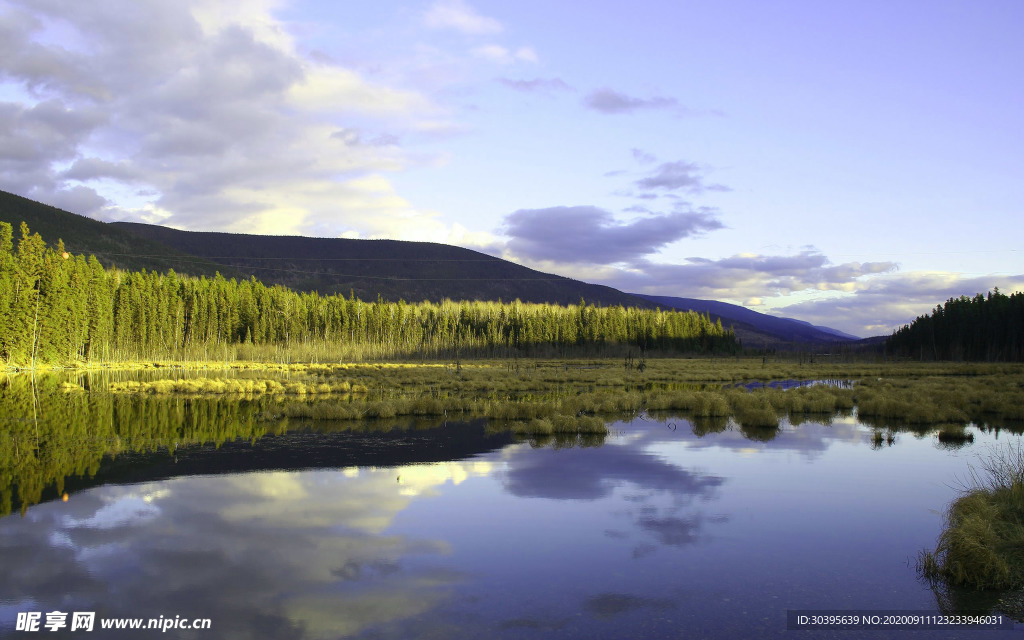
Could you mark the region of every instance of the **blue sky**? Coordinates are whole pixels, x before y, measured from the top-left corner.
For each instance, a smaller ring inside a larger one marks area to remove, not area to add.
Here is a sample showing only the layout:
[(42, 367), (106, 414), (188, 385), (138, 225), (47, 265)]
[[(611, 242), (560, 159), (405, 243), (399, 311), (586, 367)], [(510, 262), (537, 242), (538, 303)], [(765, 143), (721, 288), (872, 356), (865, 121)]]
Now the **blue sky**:
[(887, 333), (953, 295), (1024, 290), (1024, 179), (1022, 3), (1016, 2), (533, 2), (435, 1), (354, 3), (258, 0), (118, 0), (71, 4), (57, 0), (0, 0), (0, 188), (104, 220), (139, 220), (194, 230), (427, 240), (470, 247), (556, 273), (637, 292), (723, 300), (868, 336)]

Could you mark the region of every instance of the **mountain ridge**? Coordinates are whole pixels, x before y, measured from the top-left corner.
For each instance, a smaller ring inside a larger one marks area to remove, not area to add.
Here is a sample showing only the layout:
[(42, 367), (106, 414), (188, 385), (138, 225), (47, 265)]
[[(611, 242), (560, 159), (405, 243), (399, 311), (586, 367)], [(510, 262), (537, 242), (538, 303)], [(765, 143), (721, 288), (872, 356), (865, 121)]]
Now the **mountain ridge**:
[(244, 279), (255, 277), (268, 285), (280, 284), (296, 290), (345, 295), (352, 293), (364, 300), (382, 298), (386, 300), (494, 300), (574, 304), (582, 300), (600, 305), (691, 310), (723, 320), (748, 347), (784, 346), (794, 343), (827, 343), (856, 341), (860, 338), (798, 320), (779, 318), (722, 302), (679, 297), (630, 294), (613, 288), (542, 272), (470, 249), (437, 243), (391, 240), (363, 240), (183, 231), (157, 225), (129, 222), (105, 223), (0, 190), (0, 221), (10, 222), (16, 231), (22, 220), (51, 245), (61, 238), (70, 252), (95, 255), (105, 266), (126, 269), (173, 270), (187, 275)]
[(293, 289), (346, 295), (351, 292), (364, 299), (408, 300), (474, 299), (573, 304), (584, 298), (587, 302), (611, 305), (653, 307), (650, 303), (615, 289), (542, 272), (470, 249), (437, 243), (393, 240), (359, 240), (340, 238), (313, 238), (302, 236), (271, 236), (176, 230), (156, 225), (119, 222), (112, 225), (135, 235), (252, 275), (266, 283), (281, 284)]
[[(751, 310), (741, 306), (723, 302), (670, 296), (657, 296), (642, 294), (633, 295), (677, 310), (690, 310), (709, 314), (714, 318), (720, 318), (725, 326), (730, 322), (739, 327), (750, 327), (774, 337), (776, 341), (799, 343), (827, 343), (860, 341), (861, 338), (827, 327), (817, 326), (805, 321), (774, 316)], [(745, 339), (745, 346), (755, 346)]]

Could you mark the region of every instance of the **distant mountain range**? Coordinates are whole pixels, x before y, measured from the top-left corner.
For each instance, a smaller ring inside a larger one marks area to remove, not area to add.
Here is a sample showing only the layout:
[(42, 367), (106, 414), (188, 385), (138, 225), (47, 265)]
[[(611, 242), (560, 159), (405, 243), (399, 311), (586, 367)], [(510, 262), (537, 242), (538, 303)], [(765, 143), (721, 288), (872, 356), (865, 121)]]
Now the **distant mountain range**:
[(804, 321), (778, 317), (754, 311), (741, 306), (722, 302), (687, 298), (631, 294), (637, 297), (659, 304), (663, 307), (681, 310), (690, 310), (708, 314), (713, 318), (722, 318), (723, 326), (729, 322), (737, 327), (745, 326), (759, 333), (766, 333), (784, 342), (817, 342), (860, 341), (859, 337), (828, 327), (816, 326)]
[(225, 277), (238, 279), (255, 277), (267, 284), (280, 284), (296, 290), (347, 295), (351, 292), (363, 299), (407, 300), (476, 299), (570, 304), (585, 301), (606, 306), (662, 307), (707, 313), (733, 329), (746, 346), (784, 346), (788, 344), (827, 343), (859, 340), (838, 330), (752, 311), (740, 306), (708, 300), (634, 294), (542, 272), (472, 250), (438, 243), (287, 236), (274, 236), (182, 231), (159, 226), (135, 223), (103, 223), (0, 190), (0, 219), (18, 228), (22, 221), (51, 244), (62, 238), (69, 252), (95, 255), (107, 267), (165, 271), (172, 268), (179, 273), (209, 277), (218, 272)]

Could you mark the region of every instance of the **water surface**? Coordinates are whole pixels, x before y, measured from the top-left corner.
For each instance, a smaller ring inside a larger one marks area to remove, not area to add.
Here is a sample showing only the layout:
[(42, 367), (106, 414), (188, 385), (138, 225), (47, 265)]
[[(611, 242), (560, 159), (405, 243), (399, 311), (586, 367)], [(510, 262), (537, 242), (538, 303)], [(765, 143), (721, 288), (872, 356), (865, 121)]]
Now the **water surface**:
[[(786, 630), (786, 609), (938, 609), (934, 593), (918, 580), (913, 563), (918, 550), (933, 546), (942, 525), (941, 511), (953, 499), (970, 463), (987, 446), (1020, 440), (1013, 434), (974, 430), (975, 442), (959, 449), (938, 443), (936, 436), (899, 433), (889, 446), (851, 416), (790, 426), (754, 437), (735, 427), (695, 430), (681, 417), (614, 422), (609, 437), (527, 442), (487, 430), (483, 422), (448, 425), (402, 422), (374, 431), (297, 423), (276, 432), (246, 421), (260, 408), (251, 405), (232, 414), (168, 401), (168, 409), (123, 409), (136, 421), (228, 414), (245, 433), (239, 442), (225, 426), (221, 445), (181, 445), (175, 450), (102, 457), (94, 475), (69, 479), (66, 503), (51, 486), (42, 493), (42, 502), (0, 519), (0, 636), (14, 636), (16, 614), (25, 611), (95, 611), (98, 617), (209, 617), (211, 630), (190, 632), (103, 631), (64, 633), (68, 637), (307, 638), (793, 638)], [(1002, 632), (839, 632), (842, 637), (1000, 638)]]

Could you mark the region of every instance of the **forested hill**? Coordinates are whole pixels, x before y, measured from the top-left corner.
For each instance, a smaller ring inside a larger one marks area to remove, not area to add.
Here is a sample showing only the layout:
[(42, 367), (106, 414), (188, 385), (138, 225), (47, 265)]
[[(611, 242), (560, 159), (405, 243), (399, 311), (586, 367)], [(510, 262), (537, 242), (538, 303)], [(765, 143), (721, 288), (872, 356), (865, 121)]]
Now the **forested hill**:
[(895, 332), (887, 341), (887, 350), (892, 354), (921, 359), (942, 360), (1024, 361), (1024, 293), (1002, 294), (997, 289), (986, 296), (979, 293), (973, 299), (965, 296), (949, 299), (944, 305), (936, 307), (932, 313), (918, 318)]
[(165, 272), (170, 269), (183, 274), (213, 277), (218, 271), (226, 277), (248, 278), (248, 276), (205, 259), (183, 253), (170, 247), (128, 233), (114, 226), (0, 190), (0, 221), (11, 225), (17, 238), (21, 224), (25, 222), (33, 233), (37, 233), (51, 246), (62, 240), (68, 252), (95, 256), (103, 266), (134, 270), (144, 269)]
[(569, 304), (584, 299), (589, 303), (650, 308), (654, 305), (614, 289), (536, 271), (492, 256), (453, 246), (422, 242), (335, 239), (176, 231), (160, 226), (131, 223), (104, 223), (0, 190), (0, 222), (8, 222), (17, 234), (22, 221), (51, 245), (62, 239), (69, 252), (96, 256), (103, 265), (130, 270), (143, 269), (211, 277), (218, 272), (227, 278), (248, 279), (252, 274), (267, 285), (280, 284), (299, 291), (318, 291), (325, 294), (354, 292), (359, 298), (373, 300), (380, 296), (387, 300), (497, 300)]
[(159, 226), (134, 223), (114, 223), (114, 227), (135, 235), (252, 275), (266, 284), (280, 284), (294, 290), (347, 295), (352, 292), (361, 299), (373, 300), (380, 296), (387, 300), (496, 300), (562, 304), (578, 303), (582, 297), (588, 303), (650, 308), (654, 305), (614, 289), (541, 272), (472, 250), (438, 243), (292, 236), (274, 236), (182, 231)]
[(255, 353), (339, 360), (346, 359), (434, 357), (474, 353), (486, 356), (552, 354), (619, 354), (650, 349), (678, 352), (734, 353), (738, 346), (731, 331), (699, 314), (608, 306), (478, 302), (363, 302), (354, 297), (295, 292), (280, 286), (269, 287), (257, 280), (181, 277), (172, 271), (165, 274), (104, 269), (95, 258), (70, 254), (60, 242), (51, 247), (24, 225), (16, 243), (11, 225), (0, 221), (0, 362), (9, 367), (34, 366), (38, 363), (63, 364), (86, 361), (190, 360), (231, 359), (242, 350), (250, 357)]

